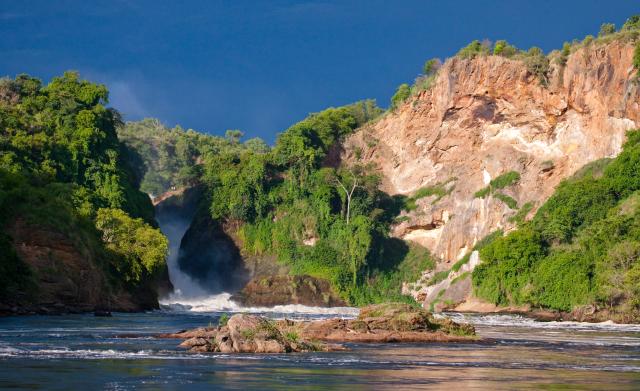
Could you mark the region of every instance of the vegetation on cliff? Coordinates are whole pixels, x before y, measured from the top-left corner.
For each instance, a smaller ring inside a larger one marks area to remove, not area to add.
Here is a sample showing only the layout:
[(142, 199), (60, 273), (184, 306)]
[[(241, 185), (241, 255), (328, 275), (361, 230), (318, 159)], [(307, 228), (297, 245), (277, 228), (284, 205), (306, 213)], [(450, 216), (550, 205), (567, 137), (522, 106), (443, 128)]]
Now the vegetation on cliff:
[(504, 305), (529, 303), (535, 306), (568, 311), (580, 305), (595, 305), (612, 311), (638, 315), (640, 309), (640, 131), (630, 131), (622, 153), (615, 160), (607, 159), (591, 163), (571, 178), (562, 182), (554, 194), (537, 212), (532, 221), (522, 224), (519, 229), (493, 242), (481, 251), (482, 263), (472, 272), (476, 295), (494, 303)]
[(430, 260), (424, 250), (411, 250), (403, 241), (388, 237), (389, 226), (401, 208), (401, 203), (378, 190), (378, 179), (369, 167), (347, 167), (335, 168), (331, 152), (342, 138), (381, 113), (371, 100), (312, 114), (280, 135), (274, 148), (266, 154), (248, 150), (211, 155), (205, 162), (203, 180), (207, 184), (212, 217), (238, 227), (237, 233), (245, 253), (255, 255), (275, 255), (279, 262), (288, 265), (293, 274), (306, 275), (327, 279), (342, 296), (352, 304), (389, 300), (390, 296), (400, 297), (401, 278), (415, 272), (415, 279)]
[(128, 148), (129, 152), (126, 156), (134, 169), (140, 181), (140, 190), (155, 196), (159, 195), (169, 190), (173, 187), (180, 187), (192, 184), (198, 179), (201, 172), (200, 162), (206, 154), (238, 153), (244, 149), (248, 149), (258, 153), (267, 151), (268, 147), (261, 139), (255, 138), (241, 142), (242, 132), (238, 130), (227, 130), (225, 137), (214, 136), (195, 131), (191, 129), (185, 130), (179, 126), (169, 128), (160, 123), (157, 119), (148, 118), (140, 121), (128, 122), (117, 129), (118, 137)]
[[(29, 267), (20, 261), (4, 228), (17, 219), (25, 219), (30, 224), (49, 227), (83, 243), (104, 262), (106, 272), (116, 277), (111, 281), (120, 281), (119, 270), (123, 262), (129, 262), (132, 269), (137, 264), (163, 264), (166, 251), (166, 243), (156, 240), (159, 233), (153, 226), (153, 208), (147, 196), (139, 191), (132, 170), (123, 157), (127, 152), (117, 138), (116, 128), (121, 122), (117, 111), (105, 107), (109, 98), (106, 87), (80, 79), (78, 73), (68, 72), (44, 86), (38, 79), (25, 75), (20, 75), (14, 79), (0, 78), (0, 216), (2, 229), (0, 242), (4, 270), (3, 277), (12, 282), (2, 292), (9, 295), (24, 288), (33, 275)], [(128, 249), (113, 241), (107, 249), (101, 240), (95, 224), (101, 210), (109, 210), (123, 218), (111, 223), (117, 228), (127, 218), (145, 230), (127, 233), (139, 241), (136, 247)], [(139, 253), (125, 258), (114, 255), (111, 251), (137, 251), (142, 247), (147, 251), (153, 251), (153, 255)], [(147, 269), (137, 281), (142, 281), (153, 273)], [(134, 236), (139, 232), (150, 234), (143, 238)]]

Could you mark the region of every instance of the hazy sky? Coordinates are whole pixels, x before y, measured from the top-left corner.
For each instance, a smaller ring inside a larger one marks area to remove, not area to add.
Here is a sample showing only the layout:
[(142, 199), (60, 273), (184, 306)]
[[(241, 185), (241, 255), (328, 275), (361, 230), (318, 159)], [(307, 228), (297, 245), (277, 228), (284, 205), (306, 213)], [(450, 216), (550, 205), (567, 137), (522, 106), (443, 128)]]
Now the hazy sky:
[(447, 58), (473, 39), (506, 39), (520, 47), (540, 46), (546, 51), (560, 47), (563, 41), (598, 33), (601, 22), (614, 22), (619, 28), (629, 15), (640, 12), (640, 0), (523, 1), (375, 1), (168, 1), (98, 0), (58, 1), (0, 0), (0, 75), (32, 74), (46, 81), (68, 69), (78, 70), (83, 77), (108, 84), (112, 104), (129, 120), (155, 116), (169, 126), (180, 124), (184, 127), (221, 135), (225, 129), (241, 129), (249, 136), (261, 136), (271, 143), (277, 134), (309, 113), (367, 98), (374, 98), (385, 107), (397, 84), (414, 81), (426, 59), (433, 57)]

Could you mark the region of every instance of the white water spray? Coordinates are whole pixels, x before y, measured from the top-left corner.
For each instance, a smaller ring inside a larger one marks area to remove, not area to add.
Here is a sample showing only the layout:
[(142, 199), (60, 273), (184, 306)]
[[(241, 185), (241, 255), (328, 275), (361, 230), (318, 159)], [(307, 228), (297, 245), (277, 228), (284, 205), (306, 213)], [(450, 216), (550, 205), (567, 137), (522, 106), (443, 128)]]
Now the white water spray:
[(172, 303), (206, 298), (210, 295), (200, 284), (182, 271), (178, 264), (178, 260), (180, 245), (181, 241), (189, 226), (189, 219), (181, 216), (173, 216), (168, 213), (158, 213), (157, 220), (161, 230), (169, 240), (169, 252), (167, 262), (169, 278), (175, 290), (168, 297), (161, 299), (161, 304), (168, 302)]
[(169, 278), (174, 288), (173, 292), (166, 297), (160, 299), (160, 303), (163, 308), (174, 311), (205, 312), (239, 312), (289, 314), (301, 314), (325, 316), (337, 316), (356, 317), (359, 309), (348, 307), (337, 307), (329, 308), (298, 305), (281, 305), (269, 308), (263, 307), (244, 307), (231, 300), (231, 293), (224, 292), (217, 294), (212, 294), (179, 268), (178, 261), (181, 241), (190, 224), (191, 216), (181, 216), (176, 213), (162, 212), (158, 210), (156, 217), (161, 230), (167, 237), (169, 241), (169, 254), (167, 260)]

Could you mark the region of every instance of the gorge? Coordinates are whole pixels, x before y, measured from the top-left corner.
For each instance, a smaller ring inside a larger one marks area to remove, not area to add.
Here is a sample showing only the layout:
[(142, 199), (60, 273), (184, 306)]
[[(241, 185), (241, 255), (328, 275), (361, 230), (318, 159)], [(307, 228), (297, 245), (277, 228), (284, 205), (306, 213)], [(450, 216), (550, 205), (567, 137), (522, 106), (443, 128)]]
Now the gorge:
[[(25, 74), (0, 79), (0, 389), (204, 389), (640, 389), (640, 14), (629, 17), (620, 28), (605, 22), (597, 36), (571, 41), (547, 53), (535, 46), (523, 51), (507, 41), (474, 40), (447, 59), (429, 58), (412, 84), (400, 83), (386, 108), (362, 95), (321, 95), (323, 83), (337, 80), (344, 90), (368, 72), (347, 72), (349, 62), (366, 57), (376, 85), (390, 80), (384, 64), (396, 51), (378, 45), (385, 39), (424, 26), (431, 14), (419, 13), (419, 24), (404, 14), (391, 31), (378, 11), (368, 30), (360, 32), (361, 15), (379, 6), (375, 1), (343, 13), (338, 27), (335, 10), (349, 2), (284, 2), (246, 5), (238, 15), (225, 15), (226, 2), (216, 2), (209, 15), (185, 4), (156, 19), (149, 17), (167, 4), (154, 3), (108, 54), (111, 76), (81, 65), (94, 59), (88, 48), (108, 46), (118, 27), (100, 23), (125, 4), (81, 5), (92, 9), (84, 21), (52, 30), (68, 47), (58, 49), (84, 72), (68, 71), (47, 81)], [(204, 107), (213, 129), (239, 112), (274, 142), (268, 143), (234, 128), (219, 134), (175, 126), (176, 118), (193, 120)], [(18, 51), (59, 72), (59, 65), (40, 51), (39, 25), (78, 10), (56, 6), (56, 17), (25, 24), (30, 42)], [(494, 25), (503, 8), (519, 8), (518, 18), (532, 18), (539, 7), (557, 12), (565, 3), (489, 7), (483, 3), (484, 23)], [(28, 17), (0, 11), (0, 26), (8, 42)], [(302, 95), (340, 104), (298, 118)], [(464, 25), (449, 26), (464, 9), (456, 2), (454, 13), (445, 17), (447, 38), (463, 36)], [(284, 76), (300, 62), (306, 66), (293, 91), (285, 95)], [(305, 40), (288, 30), (310, 12), (323, 26), (304, 20)], [(280, 134), (269, 128), (284, 106), (289, 116)], [(261, 79), (273, 66), (278, 72), (276, 94)], [(284, 32), (286, 46), (270, 48), (267, 35)], [(93, 41), (70, 44), (66, 37), (77, 29)], [(365, 47), (352, 47), (343, 42), (345, 26)], [(182, 82), (189, 86), (163, 103), (163, 94)], [(116, 19), (128, 22), (139, 2), (126, 2), (127, 12)], [(445, 45), (429, 36), (411, 36), (410, 41)], [(145, 72), (138, 72), (133, 57), (152, 62)], [(146, 92), (142, 80), (164, 75)], [(235, 53), (234, 39), (252, 37)], [(188, 28), (205, 22), (206, 28), (191, 35)], [(175, 57), (181, 61), (178, 70), (166, 71)], [(196, 61), (212, 53), (222, 62)], [(544, 31), (528, 31), (527, 37), (542, 38)], [(180, 106), (188, 106), (188, 116), (178, 116)], [(251, 29), (265, 20), (264, 32)], [(328, 36), (335, 47), (325, 52)], [(242, 81), (229, 77), (241, 70)]]

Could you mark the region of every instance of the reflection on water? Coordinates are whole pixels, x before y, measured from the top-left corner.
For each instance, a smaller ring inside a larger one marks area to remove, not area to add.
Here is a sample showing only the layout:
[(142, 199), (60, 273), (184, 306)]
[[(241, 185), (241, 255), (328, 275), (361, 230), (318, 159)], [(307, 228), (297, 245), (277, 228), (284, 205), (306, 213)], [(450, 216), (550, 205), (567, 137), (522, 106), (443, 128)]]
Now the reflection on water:
[[(528, 389), (640, 389), (640, 325), (541, 323), (513, 316), (476, 316), (467, 318), (475, 323), (480, 335), (488, 339), (484, 342), (471, 344), (352, 345), (349, 352), (278, 355), (222, 355), (189, 354), (178, 349), (176, 340), (157, 340), (150, 336), (155, 333), (173, 331), (217, 322), (218, 313), (161, 311), (147, 314), (117, 314), (112, 318), (97, 318), (87, 315), (16, 317), (0, 319), (0, 388), (95, 389), (245, 389), (305, 389), (348, 388), (352, 390), (367, 389)], [(297, 317), (310, 317), (308, 313)]]

